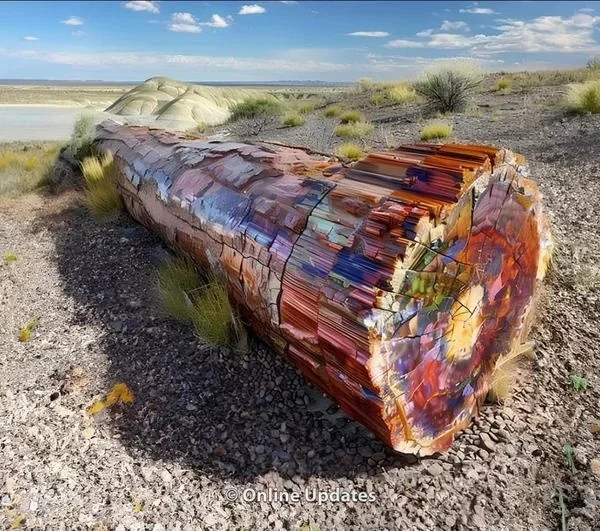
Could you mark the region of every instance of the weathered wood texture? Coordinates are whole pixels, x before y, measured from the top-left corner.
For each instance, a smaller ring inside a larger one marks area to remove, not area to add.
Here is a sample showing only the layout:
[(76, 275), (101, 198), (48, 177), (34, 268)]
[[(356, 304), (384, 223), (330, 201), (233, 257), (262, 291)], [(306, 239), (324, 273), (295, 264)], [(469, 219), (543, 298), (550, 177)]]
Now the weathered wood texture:
[(351, 415), (398, 451), (427, 454), (448, 449), (456, 432), (465, 427), (485, 397), (495, 362), (526, 341), (537, 283), (544, 276), (552, 245), (536, 184), (528, 179), (524, 160), (510, 151), (483, 146), (415, 144), (384, 153), (372, 153), (350, 167), (308, 155), (304, 150), (225, 142), (216, 143), (141, 127), (125, 127), (107, 121), (98, 127), (97, 136), (100, 147), (113, 153), (119, 169), (119, 186), (130, 214), (192, 257), (200, 265), (226, 277), (232, 298), (251, 327)]

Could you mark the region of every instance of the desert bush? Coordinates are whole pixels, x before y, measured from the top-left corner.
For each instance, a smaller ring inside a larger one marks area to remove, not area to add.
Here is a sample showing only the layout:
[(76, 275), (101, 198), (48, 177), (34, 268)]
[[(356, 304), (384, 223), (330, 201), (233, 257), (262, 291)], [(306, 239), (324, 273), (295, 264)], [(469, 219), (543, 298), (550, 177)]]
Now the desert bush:
[(0, 195), (16, 195), (31, 191), (48, 183), (51, 170), (56, 161), (61, 145), (53, 143), (42, 145), (30, 145), (10, 144), (0, 148)]
[(375, 85), (374, 81), (372, 78), (366, 77), (362, 77), (357, 80), (357, 87), (360, 92), (367, 92), (373, 89)]
[(359, 160), (363, 154), (363, 150), (361, 146), (355, 143), (348, 142), (341, 145), (337, 148), (336, 153), (338, 156), (350, 159), (351, 160)]
[(351, 110), (349, 111), (343, 112), (340, 117), (340, 120), (342, 124), (354, 123), (359, 122), (362, 118), (361, 113), (358, 111)]
[(600, 56), (595, 56), (595, 57), (589, 60), (586, 65), (587, 69), (595, 71), (600, 70)]
[(242, 119), (250, 119), (262, 116), (276, 116), (282, 113), (282, 104), (278, 101), (272, 98), (264, 97), (259, 97), (255, 98), (250, 98), (238, 103), (231, 107), (231, 112), (230, 121), (236, 121)]
[(453, 112), (465, 109), (474, 90), (481, 82), (483, 78), (480, 70), (475, 63), (467, 61), (455, 61), (434, 66), (425, 70), (420, 80), (415, 83), (415, 88), (418, 93), (425, 97), (432, 109), (443, 112)]
[(403, 105), (415, 101), (417, 96), (415, 89), (411, 85), (405, 84), (398, 84), (388, 89), (387, 93), (387, 97), (394, 103)]
[(312, 102), (305, 102), (298, 104), (296, 108), (297, 112), (301, 114), (307, 114), (313, 112), (315, 109), (315, 104)]
[(334, 134), (339, 137), (344, 138), (361, 138), (365, 137), (369, 135), (373, 132), (373, 124), (366, 122), (357, 122), (353, 123), (341, 124), (334, 129)]
[(580, 114), (596, 114), (600, 113), (600, 80), (596, 81), (591, 81), (581, 84), (570, 85), (566, 97), (567, 101), (567, 106), (570, 111)]
[(70, 142), (72, 152), (74, 157), (77, 161), (82, 162), (85, 158), (98, 155), (98, 153), (94, 146), (96, 120), (94, 116), (90, 114), (83, 114), (75, 122)]
[(297, 113), (289, 113), (284, 115), (282, 119), (282, 124), (288, 127), (295, 127), (299, 126), (304, 125), (305, 121), (306, 121), (304, 117)]
[(327, 107), (324, 112), (324, 116), (327, 117), (335, 117), (339, 116), (342, 112), (342, 110), (339, 106), (335, 105), (334, 105)]
[(421, 140), (428, 140), (446, 138), (452, 135), (452, 125), (445, 122), (431, 122), (424, 127), (421, 133)]
[(84, 194), (84, 202), (90, 211), (97, 216), (104, 216), (121, 209), (122, 205), (121, 198), (118, 191), (117, 184), (117, 168), (111, 153), (106, 151), (100, 158), (96, 156), (86, 158), (81, 164), (82, 173), (86, 184), (86, 190)]
[(513, 83), (511, 79), (509, 78), (502, 78), (497, 81), (495, 88), (495, 91), (500, 92), (505, 92), (509, 91), (512, 87)]

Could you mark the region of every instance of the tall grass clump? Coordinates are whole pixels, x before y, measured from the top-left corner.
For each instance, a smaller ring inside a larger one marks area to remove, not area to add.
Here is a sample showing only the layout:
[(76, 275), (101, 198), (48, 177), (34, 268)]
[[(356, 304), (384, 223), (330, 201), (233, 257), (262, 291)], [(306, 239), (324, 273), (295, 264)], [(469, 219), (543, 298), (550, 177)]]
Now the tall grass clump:
[(567, 103), (567, 108), (572, 112), (580, 114), (596, 114), (600, 113), (600, 80), (591, 81), (581, 84), (570, 85), (566, 97)]
[(334, 134), (341, 138), (363, 138), (369, 135), (373, 132), (374, 128), (372, 124), (367, 122), (358, 122), (354, 123), (341, 124), (334, 129)]
[(483, 77), (478, 65), (469, 61), (454, 61), (434, 66), (426, 69), (421, 77), (415, 84), (415, 90), (426, 99), (432, 110), (443, 112), (457, 112), (465, 109), (474, 90), (481, 82)]
[(394, 103), (404, 105), (412, 102), (416, 100), (417, 94), (414, 87), (410, 85), (406, 84), (398, 84), (388, 89), (387, 93), (387, 97)]
[(297, 112), (301, 114), (308, 114), (314, 111), (315, 109), (315, 104), (312, 102), (305, 102), (298, 104), (296, 108)]
[(362, 77), (357, 80), (357, 87), (360, 92), (367, 92), (373, 89), (375, 85), (375, 83), (373, 79), (368, 77)]
[(337, 149), (336, 152), (337, 155), (354, 161), (359, 160), (363, 155), (363, 150), (361, 146), (355, 143), (349, 142), (340, 145)]
[(60, 144), (24, 145), (14, 143), (0, 148), (0, 195), (16, 195), (29, 192), (48, 183), (52, 168), (56, 161), (60, 148)]
[(512, 79), (508, 78), (502, 78), (497, 81), (495, 88), (495, 92), (507, 92), (511, 90), (513, 84)]
[(343, 124), (354, 123), (359, 122), (362, 118), (361, 114), (359, 111), (351, 110), (345, 112), (341, 114), (340, 119), (341, 123)]
[(106, 152), (100, 157), (95, 156), (86, 158), (81, 164), (81, 169), (86, 185), (86, 190), (84, 196), (84, 202), (90, 211), (97, 216), (104, 216), (121, 209), (122, 205), (121, 198), (118, 191), (117, 184), (117, 168), (112, 155), (110, 152)]
[(303, 116), (297, 113), (288, 113), (282, 117), (282, 124), (287, 127), (295, 127), (299, 126), (304, 125), (306, 120)]
[(70, 143), (72, 152), (74, 157), (77, 161), (81, 162), (86, 158), (98, 155), (97, 151), (94, 146), (96, 120), (94, 116), (90, 114), (84, 114), (79, 117), (75, 123), (71, 137)]
[(451, 136), (453, 130), (452, 125), (445, 122), (431, 122), (424, 127), (421, 133), (421, 140), (429, 140), (445, 138)]
[(200, 337), (209, 343), (216, 345), (234, 344), (243, 334), (243, 329), (235, 312), (230, 303), (225, 282), (221, 279), (214, 277), (209, 277), (206, 281), (202, 280), (192, 262), (184, 258), (178, 258), (168, 262), (156, 271), (156, 283), (158, 299), (163, 310), (169, 317), (192, 325)]
[(250, 119), (262, 116), (276, 116), (282, 113), (282, 104), (273, 98), (265, 97), (259, 97), (255, 98), (249, 98), (232, 106), (231, 111), (230, 121), (236, 121), (242, 119)]

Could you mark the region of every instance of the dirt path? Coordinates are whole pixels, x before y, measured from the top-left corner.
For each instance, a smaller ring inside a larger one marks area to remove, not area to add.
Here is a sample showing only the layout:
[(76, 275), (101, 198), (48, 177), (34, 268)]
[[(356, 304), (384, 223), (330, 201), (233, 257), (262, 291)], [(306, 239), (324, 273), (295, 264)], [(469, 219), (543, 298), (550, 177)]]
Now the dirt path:
[[(156, 238), (125, 216), (102, 223), (94, 221), (78, 203), (76, 194), (26, 197), (0, 205), (0, 254), (14, 250), (20, 260), (0, 267), (0, 526), (23, 522), (23, 529), (298, 529), (311, 522), (322, 529), (560, 529), (559, 488), (563, 493), (571, 530), (599, 528), (597, 459), (600, 418), (599, 294), (600, 232), (597, 215), (600, 192), (600, 157), (592, 134), (598, 123), (584, 119), (553, 123), (536, 118), (537, 122), (517, 123), (512, 131), (500, 123), (497, 130), (464, 130), (463, 138), (485, 142), (498, 137), (527, 155), (553, 214), (558, 247), (534, 338), (538, 343), (533, 359), (524, 361), (517, 390), (504, 407), (489, 405), (447, 454), (419, 461), (392, 453), (357, 424), (331, 412), (296, 371), (257, 341), (248, 355), (203, 346), (190, 330), (160, 316), (152, 299), (152, 272), (166, 252)], [(134, 402), (87, 419), (84, 408), (118, 382), (124, 382), (136, 393)], [(32, 318), (41, 319), (29, 342), (17, 341), (19, 328)], [(570, 374), (587, 376), (587, 391), (573, 390)], [(567, 442), (574, 450), (572, 470), (562, 452)], [(361, 492), (367, 493), (367, 500), (335, 501)], [(315, 491), (328, 500), (314, 502)]]

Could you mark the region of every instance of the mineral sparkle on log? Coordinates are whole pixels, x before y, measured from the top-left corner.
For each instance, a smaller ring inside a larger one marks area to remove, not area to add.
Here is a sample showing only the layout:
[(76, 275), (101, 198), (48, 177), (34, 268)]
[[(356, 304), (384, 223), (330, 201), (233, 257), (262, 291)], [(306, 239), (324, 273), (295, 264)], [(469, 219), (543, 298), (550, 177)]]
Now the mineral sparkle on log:
[(466, 427), (487, 393), (496, 361), (526, 343), (537, 285), (543, 279), (553, 246), (536, 184), (529, 179), (524, 158), (507, 150), (485, 146), (450, 144), (413, 144), (388, 152), (372, 153), (350, 166), (311, 156), (301, 149), (203, 140), (159, 130), (103, 122), (96, 131), (99, 148), (113, 152), (119, 171), (119, 187), (129, 214), (192, 257), (199, 266), (224, 277), (246, 323), (353, 417), (398, 451), (425, 455), (448, 449), (457, 431)]

